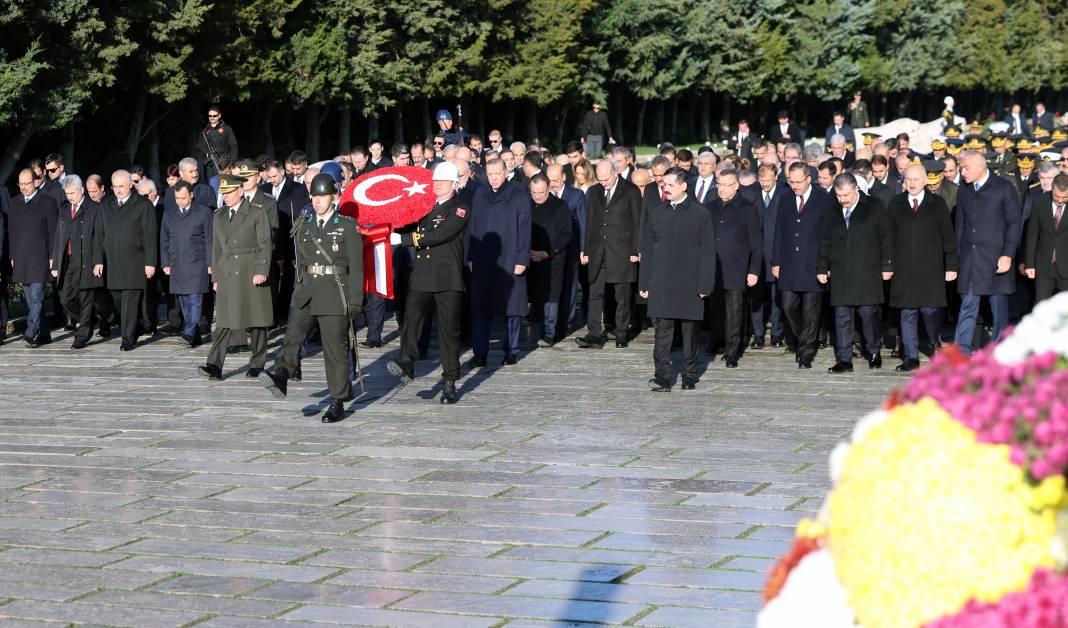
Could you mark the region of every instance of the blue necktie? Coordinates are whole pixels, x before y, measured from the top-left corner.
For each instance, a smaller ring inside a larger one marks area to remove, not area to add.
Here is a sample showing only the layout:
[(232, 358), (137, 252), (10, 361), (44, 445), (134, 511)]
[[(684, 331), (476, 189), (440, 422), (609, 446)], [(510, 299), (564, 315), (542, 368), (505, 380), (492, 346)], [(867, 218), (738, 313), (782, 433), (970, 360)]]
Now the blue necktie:
[(974, 188), (975, 192), (978, 192), (980, 190), (980, 186), (981, 187), (979, 182), (977, 182), (974, 184)]
[(847, 229), (848, 229), (850, 221), (851, 214), (853, 210), (850, 208), (851, 209), (847, 209), (844, 218)]

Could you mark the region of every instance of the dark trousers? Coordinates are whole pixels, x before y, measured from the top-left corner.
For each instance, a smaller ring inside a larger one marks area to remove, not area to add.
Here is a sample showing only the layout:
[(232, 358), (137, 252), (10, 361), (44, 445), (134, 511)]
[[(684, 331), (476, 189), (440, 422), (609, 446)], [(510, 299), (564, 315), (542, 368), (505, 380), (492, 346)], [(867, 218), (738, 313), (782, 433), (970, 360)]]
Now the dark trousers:
[(49, 336), (49, 328), (47, 324), (42, 325), (45, 290), (45, 282), (40, 282), (22, 284), (23, 293), (28, 309), (26, 328), (24, 333), (25, 339), (33, 339), (39, 336), (45, 338)]
[(73, 271), (73, 264), (69, 263), (65, 267), (63, 275), (60, 282), (58, 291), (69, 320), (76, 323), (77, 327), (74, 337), (77, 342), (88, 342), (92, 335), (93, 291), (79, 289)]
[[(955, 335), (955, 341), (966, 356), (971, 354), (974, 335), (982, 296), (971, 294), (962, 294), (961, 299), (961, 305)], [(997, 341), (1008, 324), (1008, 295), (988, 295), (993, 320), (992, 340)]]
[(180, 305), (182, 317), (182, 334), (186, 336), (193, 337), (199, 336), (199, 323), (202, 311), (204, 296), (203, 294), (186, 294), (181, 295), (176, 295)]
[(724, 345), (726, 360), (736, 360), (742, 351), (744, 344), (744, 328), (745, 324), (744, 313), (744, 305), (745, 289), (729, 290), (724, 289), (723, 294), (724, 311), (723, 324)]
[(143, 290), (131, 289), (133, 290), (110, 290), (113, 306), (118, 312), (118, 319), (122, 340), (127, 343), (134, 343), (137, 339), (140, 316), (140, 303)]
[[(54, 326), (59, 326), (64, 325), (68, 322), (67, 319), (66, 312), (62, 304), (62, 300), (57, 289), (55, 289), (54, 283), (51, 297)], [(46, 325), (46, 330), (47, 332), (50, 326)]]
[(319, 329), (324, 360), (324, 365), (329, 391), (333, 399), (348, 400), (353, 397), (351, 382), (349, 378), (350, 364), (349, 320), (346, 316), (332, 315), (313, 316), (310, 311), (310, 302), (302, 307), (292, 307), (289, 312), (286, 333), (283, 341), (281, 355), (275, 362), (275, 370), (284, 369), (291, 375), (301, 371), (300, 354), (302, 346), (313, 326), (317, 324)]
[[(490, 325), (493, 318), (475, 313), (472, 331), (472, 349), (475, 358), (484, 360), (489, 353)], [(519, 316), (506, 316), (506, 333), (503, 352), (507, 355), (515, 355), (518, 351), (518, 344), (521, 321), (523, 317)]]
[(1036, 275), (1034, 282), (1036, 303), (1044, 300), (1062, 291), (1068, 290), (1068, 278), (1064, 278), (1054, 275)]
[(368, 292), (364, 309), (364, 315), (367, 327), (366, 338), (367, 342), (374, 342), (381, 343), (384, 324), (386, 316), (386, 299), (378, 294)]
[(158, 313), (162, 288), (160, 277), (163, 274), (161, 269), (156, 269), (156, 273), (152, 278), (147, 280), (145, 289), (142, 300), (142, 309), (141, 316), (149, 329), (155, 329), (158, 325)]
[(797, 292), (781, 290), (781, 300), (783, 313), (790, 327), (797, 338), (797, 355), (798, 361), (803, 363), (810, 362), (814, 359), (817, 352), (817, 337), (824, 292)]
[(285, 324), (288, 314), (294, 288), (295, 274), (295, 267), (292, 262), (286, 261), (278, 270), (277, 293), (277, 297), (274, 302), (275, 318), (279, 325)]
[(218, 328), (214, 331), (212, 344), (206, 363), (217, 366), (221, 371), (223, 367), (228, 347), (235, 336), (243, 338), (247, 332), (250, 339), (251, 356), (249, 362), (249, 367), (260, 369), (265, 367), (267, 352), (267, 328), (262, 327), (232, 330), (228, 328)]
[(404, 322), (401, 331), (400, 361), (409, 364), (414, 364), (420, 354), (420, 344), (429, 324), (432, 307), (437, 311), (439, 351), (443, 374), (443, 379), (454, 381), (459, 378), (460, 332), (460, 322), (464, 293), (458, 291), (428, 292), (409, 290), (406, 297)]
[(10, 262), (5, 258), (0, 258), (0, 338), (6, 337), (9, 314), (9, 307), (8, 302), (9, 298), (8, 285), (8, 277), (5, 272), (5, 268), (10, 271)]
[(867, 351), (870, 355), (879, 353), (882, 347), (881, 305), (869, 305), (865, 306), (835, 306), (834, 310), (835, 318), (835, 353), (837, 362), (852, 362), (852, 352), (855, 324), (855, 316), (859, 317)]
[(618, 337), (626, 340), (629, 329), (633, 299), (632, 284), (628, 282), (624, 283), (608, 284), (604, 281), (605, 271), (603, 265), (596, 280), (590, 283), (589, 307), (587, 321), (588, 330), (591, 335), (600, 337), (604, 335), (604, 328), (602, 322), (604, 311), (605, 290), (607, 285), (613, 285), (616, 304), (615, 319), (615, 331)]
[(109, 335), (111, 327), (115, 321), (115, 305), (110, 291), (105, 288), (98, 288), (93, 291), (94, 317), (96, 317), (102, 336)]
[[(578, 272), (579, 264), (577, 260), (578, 252), (569, 248), (565, 254), (566, 256), (563, 273), (563, 283), (560, 297), (556, 331), (554, 336), (561, 338), (567, 336), (572, 329), (571, 324), (575, 317), (578, 307), (577, 301), (579, 280)], [(546, 335), (552, 337), (551, 333)]]
[(701, 321), (657, 318), (654, 323), (654, 354), (655, 376), (660, 379), (670, 380), (672, 365), (672, 346), (676, 321), (680, 324), (683, 344), (682, 348), (683, 362), (681, 376), (684, 382), (696, 382), (698, 378), (698, 333)]
[(780, 301), (780, 296), (776, 281), (761, 281), (755, 286), (749, 289), (750, 301), (750, 313), (753, 332), (757, 339), (764, 339), (766, 331), (766, 320), (770, 321), (771, 335), (771, 341), (782, 341), (784, 334), (783, 318)]
[(936, 347), (940, 339), (943, 316), (942, 307), (924, 307), (920, 308), (905, 308), (901, 310), (901, 332), (904, 359), (919, 359), (919, 330), (918, 319), (922, 315), (926, 331), (932, 342)]

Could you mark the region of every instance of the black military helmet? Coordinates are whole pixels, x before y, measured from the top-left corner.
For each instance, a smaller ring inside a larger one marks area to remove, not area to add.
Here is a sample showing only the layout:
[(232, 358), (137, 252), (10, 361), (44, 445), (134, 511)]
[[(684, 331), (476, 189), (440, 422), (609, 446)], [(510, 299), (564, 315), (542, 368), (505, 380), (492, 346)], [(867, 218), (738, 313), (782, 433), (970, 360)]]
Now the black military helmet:
[(333, 178), (329, 174), (321, 173), (315, 176), (312, 180), (310, 192), (311, 196), (318, 196), (335, 195), (337, 192), (336, 184)]

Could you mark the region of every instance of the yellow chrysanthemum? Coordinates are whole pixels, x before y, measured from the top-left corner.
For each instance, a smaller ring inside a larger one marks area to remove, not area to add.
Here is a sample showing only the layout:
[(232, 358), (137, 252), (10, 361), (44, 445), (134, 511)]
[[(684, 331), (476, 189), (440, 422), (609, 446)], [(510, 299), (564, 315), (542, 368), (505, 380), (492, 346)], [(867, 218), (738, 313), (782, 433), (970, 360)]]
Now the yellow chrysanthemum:
[(1053, 478), (1034, 488), (1026, 483), (1023, 470), (1009, 461), (1009, 447), (977, 443), (974, 433), (952, 418), (934, 401), (926, 398), (917, 403), (894, 408), (888, 420), (873, 427), (863, 439), (853, 445), (845, 459), (840, 480), (830, 496), (829, 542), (837, 573), (859, 622), (867, 628), (914, 626), (957, 611), (970, 599), (993, 602), (1009, 592), (1024, 589), (1037, 566), (1053, 566), (1052, 547), (1056, 505), (1064, 501), (1064, 478)]

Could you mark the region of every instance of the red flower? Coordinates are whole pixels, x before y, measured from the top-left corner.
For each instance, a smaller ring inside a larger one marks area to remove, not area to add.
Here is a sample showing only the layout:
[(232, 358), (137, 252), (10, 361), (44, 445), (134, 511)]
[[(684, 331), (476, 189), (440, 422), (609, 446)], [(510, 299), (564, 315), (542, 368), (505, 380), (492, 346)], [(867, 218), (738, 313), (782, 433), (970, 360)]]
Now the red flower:
[(763, 602), (766, 604), (778, 595), (792, 571), (806, 555), (819, 549), (823, 542), (823, 538), (796, 538), (790, 549), (770, 570), (763, 594)]

